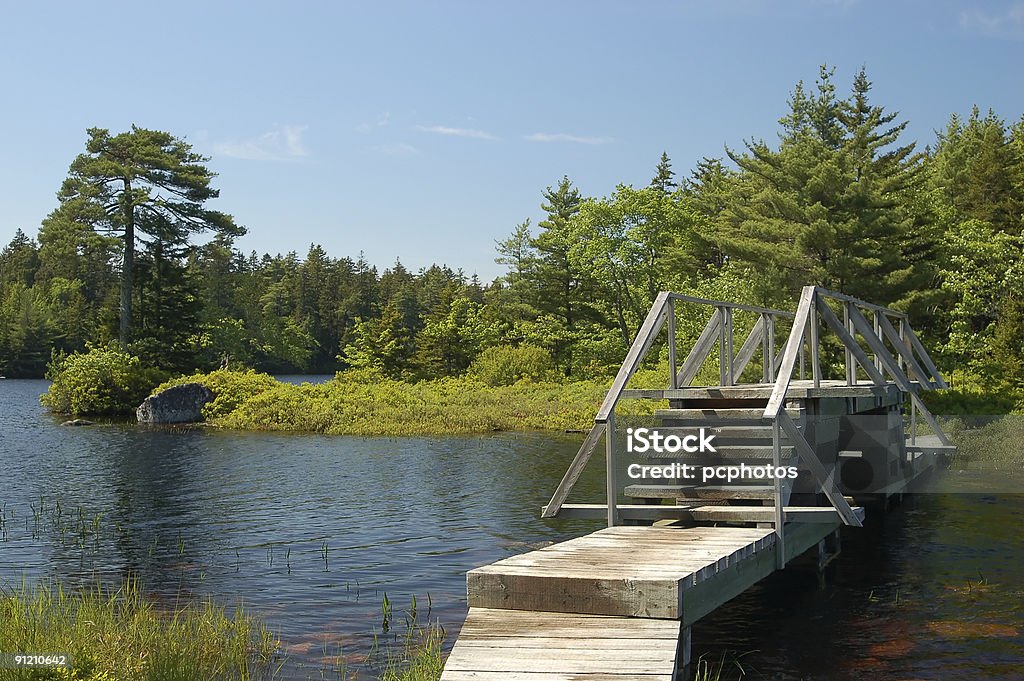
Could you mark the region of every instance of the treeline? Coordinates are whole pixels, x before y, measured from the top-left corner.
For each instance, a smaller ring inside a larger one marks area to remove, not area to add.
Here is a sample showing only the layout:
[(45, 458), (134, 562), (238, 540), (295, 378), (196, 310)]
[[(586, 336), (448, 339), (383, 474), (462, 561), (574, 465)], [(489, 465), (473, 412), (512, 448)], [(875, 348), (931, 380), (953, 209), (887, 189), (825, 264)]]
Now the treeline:
[(371, 366), (393, 377), (418, 379), (461, 374), (483, 350), (500, 345), (544, 349), (557, 373), (571, 378), (603, 376), (615, 370), (657, 291), (671, 290), (765, 305), (791, 307), (800, 287), (811, 282), (908, 311), (944, 365), (994, 386), (1019, 387), (1024, 381), (1024, 271), (1021, 230), (1024, 211), (1024, 117), (1011, 125), (991, 111), (955, 115), (924, 149), (902, 138), (907, 123), (870, 99), (871, 82), (861, 70), (846, 96), (837, 93), (832, 70), (823, 67), (813, 86), (795, 86), (775, 144), (752, 139), (718, 159), (700, 159), (687, 177), (677, 177), (666, 154), (661, 156), (646, 187), (620, 185), (609, 197), (583, 197), (567, 176), (543, 192), (544, 220), (521, 223), (496, 248), (507, 273), (489, 284), (442, 265), (411, 273), (398, 262), (381, 272), (361, 258), (332, 258), (315, 244), (305, 255), (244, 255), (233, 244), (242, 230), (220, 219), (210, 242), (195, 246), (161, 221), (139, 222), (139, 246), (133, 254), (129, 319), (125, 320), (124, 233), (133, 213), (121, 199), (118, 218), (91, 215), (80, 205), (91, 177), (73, 168), (59, 207), (43, 224), (36, 241), (19, 232), (0, 255), (0, 371), (8, 376), (41, 375), (53, 351), (67, 353), (119, 338), (146, 364), (174, 371), (215, 367), (229, 361), (272, 371), (323, 371)]

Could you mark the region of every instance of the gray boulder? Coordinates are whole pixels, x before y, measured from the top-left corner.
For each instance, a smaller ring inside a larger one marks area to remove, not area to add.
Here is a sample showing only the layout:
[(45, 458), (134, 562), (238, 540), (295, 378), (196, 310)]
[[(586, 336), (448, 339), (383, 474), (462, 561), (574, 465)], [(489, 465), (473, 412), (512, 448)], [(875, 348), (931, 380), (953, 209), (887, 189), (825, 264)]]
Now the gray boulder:
[(156, 424), (193, 423), (204, 420), (202, 409), (205, 404), (213, 399), (213, 394), (209, 389), (198, 383), (188, 383), (166, 389), (145, 399), (135, 412), (139, 423)]

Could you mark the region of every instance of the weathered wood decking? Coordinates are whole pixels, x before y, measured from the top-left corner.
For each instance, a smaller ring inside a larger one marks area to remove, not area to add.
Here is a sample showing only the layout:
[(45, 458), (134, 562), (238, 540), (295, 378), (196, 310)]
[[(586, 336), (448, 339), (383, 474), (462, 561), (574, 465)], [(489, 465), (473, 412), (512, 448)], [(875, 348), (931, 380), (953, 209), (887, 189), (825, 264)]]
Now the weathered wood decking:
[(474, 607), (470, 609), (457, 641), (447, 661), (442, 677), (446, 681), (670, 681), (674, 679), (682, 626), (680, 621), (595, 615), (501, 610)]
[[(795, 313), (662, 293), (656, 300), (597, 415), (595, 422), (541, 517), (606, 518), (608, 528), (468, 571), (469, 614), (442, 673), (442, 681), (492, 680), (537, 681), (678, 681), (690, 662), (691, 625), (801, 554), (816, 551), (818, 574), (838, 551), (838, 529), (862, 524), (865, 509), (855, 503), (883, 501), (902, 492), (953, 448), (917, 393), (946, 385), (903, 314), (815, 287), (806, 287)], [(735, 484), (677, 479), (619, 483), (617, 457), (623, 457), (614, 409), (621, 398), (663, 400), (669, 408), (655, 410), (652, 426), (679, 436), (703, 427), (720, 439), (714, 454), (629, 454), (636, 463), (705, 465), (798, 466), (800, 476)], [(664, 325), (668, 334), (669, 386), (663, 389), (627, 389), (628, 382)], [(566, 503), (571, 490), (602, 438), (605, 442), (607, 494), (604, 503)], [(677, 366), (675, 324), (677, 302), (708, 304), (715, 310), (681, 366)], [(835, 334), (846, 350), (846, 379), (827, 379), (819, 355), (819, 333), (823, 328)], [(717, 343), (720, 386), (690, 386)], [(738, 351), (734, 352), (734, 315), (741, 312), (758, 315)], [(783, 349), (776, 354), (776, 325), (789, 318), (793, 322)], [(743, 384), (745, 372), (760, 350), (761, 375)], [(917, 436), (919, 415), (933, 433)], [(904, 405), (910, 405), (909, 434), (904, 435)], [(842, 306), (842, 322), (829, 305)]]

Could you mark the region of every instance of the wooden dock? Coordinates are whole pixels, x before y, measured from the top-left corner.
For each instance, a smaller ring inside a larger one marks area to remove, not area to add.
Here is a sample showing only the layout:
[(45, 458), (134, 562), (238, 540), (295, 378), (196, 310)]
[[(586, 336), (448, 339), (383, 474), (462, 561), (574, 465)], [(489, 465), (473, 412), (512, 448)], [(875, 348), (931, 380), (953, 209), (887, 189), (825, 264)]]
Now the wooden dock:
[[(468, 615), (442, 674), (442, 681), (501, 679), (520, 681), (675, 681), (689, 674), (691, 626), (798, 556), (809, 555), (819, 574), (838, 553), (840, 527), (862, 525), (867, 503), (884, 507), (954, 448), (918, 395), (921, 391), (948, 387), (901, 313), (815, 287), (806, 287), (795, 313), (662, 293), (656, 300), (574, 460), (541, 516), (606, 519), (608, 528), (471, 570), (467, 575)], [(679, 437), (703, 429), (715, 437), (713, 452), (626, 452), (614, 412), (619, 399), (656, 400), (662, 405), (649, 420), (629, 423)], [(734, 481), (691, 479), (621, 480), (621, 466), (630, 463), (659, 466), (685, 463), (699, 470), (770, 466), (773, 471), (791, 466), (799, 475)], [(605, 445), (607, 495), (603, 502), (567, 503), (570, 491), (603, 438)], [(670, 367), (667, 388), (628, 388), (628, 383), (663, 328), (666, 332)], [(711, 317), (681, 364), (677, 363), (676, 318), (684, 304), (711, 307)], [(832, 331), (845, 351), (845, 378), (825, 377), (818, 336)], [(718, 386), (691, 385), (717, 349)], [(745, 315), (748, 329), (742, 343), (733, 343)], [(777, 334), (787, 337), (776, 352)], [(750, 364), (760, 355), (761, 367)]]

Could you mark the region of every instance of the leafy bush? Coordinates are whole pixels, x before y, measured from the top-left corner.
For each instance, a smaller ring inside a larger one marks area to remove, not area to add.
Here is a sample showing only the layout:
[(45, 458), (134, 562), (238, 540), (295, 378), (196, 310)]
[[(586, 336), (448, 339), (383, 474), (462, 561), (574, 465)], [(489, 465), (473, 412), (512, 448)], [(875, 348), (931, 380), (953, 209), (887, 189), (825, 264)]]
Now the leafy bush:
[(524, 378), (539, 381), (548, 377), (553, 367), (552, 359), (546, 351), (537, 347), (526, 345), (516, 347), (501, 345), (484, 349), (473, 362), (469, 370), (470, 374), (489, 386), (509, 386)]
[(228, 369), (222, 369), (207, 373), (198, 373), (173, 379), (162, 384), (153, 390), (154, 393), (174, 386), (193, 382), (202, 384), (213, 393), (214, 399), (206, 404), (203, 409), (204, 416), (209, 419), (223, 416), (230, 413), (247, 400), (280, 385), (272, 376), (252, 370), (240, 371)]
[(138, 358), (113, 347), (105, 348), (91, 347), (87, 352), (53, 356), (45, 377), (53, 382), (47, 392), (39, 398), (43, 405), (57, 413), (79, 416), (95, 415), (99, 416), (131, 414), (157, 384), (166, 378), (166, 374), (158, 370), (144, 367)]
[(958, 415), (996, 415), (1007, 414), (1014, 410), (1023, 398), (1018, 392), (983, 390), (966, 387), (946, 390), (922, 392), (921, 396), (929, 410), (936, 414), (953, 416)]

